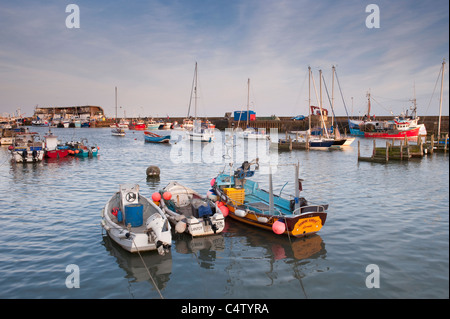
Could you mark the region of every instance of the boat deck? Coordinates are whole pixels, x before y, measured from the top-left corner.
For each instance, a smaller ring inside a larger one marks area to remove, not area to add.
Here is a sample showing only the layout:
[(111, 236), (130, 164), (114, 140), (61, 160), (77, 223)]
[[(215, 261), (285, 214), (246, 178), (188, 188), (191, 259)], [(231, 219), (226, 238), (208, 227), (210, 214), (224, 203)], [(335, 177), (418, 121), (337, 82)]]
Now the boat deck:
[[(257, 196), (253, 194), (249, 194), (248, 196), (247, 194), (244, 203), (244, 205), (251, 209), (256, 211), (258, 213), (269, 215), (270, 215), (274, 214), (270, 212), (270, 208), (269, 204)], [(292, 212), (278, 205), (274, 204), (274, 210), (280, 214), (286, 215), (290, 215), (293, 213)]]
[[(148, 218), (152, 215), (156, 213), (152, 208), (146, 201), (143, 197), (139, 197), (139, 204), (143, 204), (143, 224), (140, 226), (135, 226), (130, 228), (130, 231), (137, 233), (143, 233), (147, 232), (147, 228), (145, 223)], [(117, 216), (113, 215), (110, 208), (106, 211), (106, 212), (111, 220), (113, 222), (120, 227), (127, 228), (125, 212), (121, 209), (122, 216), (122, 221), (119, 222)], [(120, 207), (120, 193), (116, 193), (114, 198), (110, 199), (109, 208), (118, 207)]]

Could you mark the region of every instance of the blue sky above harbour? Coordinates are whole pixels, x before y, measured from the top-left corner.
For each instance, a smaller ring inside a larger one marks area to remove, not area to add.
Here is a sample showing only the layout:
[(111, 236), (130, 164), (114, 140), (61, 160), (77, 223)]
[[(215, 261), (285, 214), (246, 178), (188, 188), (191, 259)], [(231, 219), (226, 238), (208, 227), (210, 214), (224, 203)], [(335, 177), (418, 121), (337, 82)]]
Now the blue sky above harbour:
[[(415, 91), (419, 115), (439, 115), (440, 82), (436, 83), (442, 61), (446, 60), (443, 108), (443, 115), (449, 114), (448, 74), (449, 42), (449, 2), (445, 0), (420, 1), (412, 0), (387, 1), (331, 0), (231, 0), (64, 1), (0, 1), (0, 114), (13, 113), (20, 108), (26, 117), (32, 115), (35, 105), (43, 107), (82, 105), (98, 105), (103, 107), (107, 116), (114, 116), (114, 87), (118, 87), (119, 112), (125, 111), (128, 117), (147, 116), (161, 117), (187, 115), (195, 61), (199, 69), (199, 94), (197, 114), (201, 116), (221, 116), (225, 113), (247, 108), (247, 78), (251, 79), (250, 102), (258, 116), (308, 114), (308, 92), (307, 67), (311, 66), (317, 88), (320, 68), (323, 72), (328, 90), (331, 95), (331, 67), (335, 65), (348, 113), (355, 116), (364, 114), (367, 107), (366, 93), (370, 91), (376, 102), (372, 104), (372, 113), (379, 115), (397, 114), (409, 108)], [(80, 9), (80, 29), (66, 28), (66, 5), (76, 3)], [(366, 28), (366, 5), (376, 3), (380, 10), (380, 28)], [(346, 115), (338, 86), (335, 82), (335, 115)], [(324, 107), (330, 109), (326, 92), (323, 88)], [(312, 89), (313, 105), (316, 99)]]

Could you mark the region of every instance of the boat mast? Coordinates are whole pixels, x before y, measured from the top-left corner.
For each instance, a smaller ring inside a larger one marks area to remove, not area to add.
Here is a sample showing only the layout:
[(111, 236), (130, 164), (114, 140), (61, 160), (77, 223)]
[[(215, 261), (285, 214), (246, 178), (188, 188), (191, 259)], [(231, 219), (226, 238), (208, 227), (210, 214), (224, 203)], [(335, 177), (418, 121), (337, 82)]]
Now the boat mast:
[(323, 116), (322, 99), (322, 70), (319, 70), (319, 74), (320, 80), (319, 84), (320, 86), (319, 91), (320, 89), (320, 98), (319, 102), (320, 114), (322, 122), (322, 126), (325, 131), (327, 138), (329, 137), (327, 129)]
[(308, 115), (309, 121), (309, 135), (311, 131), (311, 102), (310, 91), (311, 73), (311, 68), (312, 67), (308, 66), (308, 70), (309, 86), (308, 104), (309, 116)]
[(332, 127), (334, 127), (334, 81), (335, 71), (335, 67), (333, 64), (332, 69), (332, 89), (331, 106), (333, 114), (332, 121)]
[(117, 87), (115, 87), (115, 124), (117, 124)]
[(438, 131), (438, 139), (440, 138), (441, 122), (442, 105), (443, 95), (444, 74), (445, 64), (445, 58), (442, 63), (441, 83), (441, 88), (440, 101), (439, 114)]
[(247, 129), (249, 126), (249, 98), (250, 84), (250, 80), (248, 77), (248, 88), (247, 103)]
[(270, 214), (273, 214), (274, 210), (274, 199), (273, 190), (272, 173), (271, 165), (269, 162), (269, 210)]
[(413, 103), (413, 105), (412, 110), (411, 108), (410, 106), (410, 108), (412, 111), (411, 116), (412, 119), (416, 119), (417, 118), (418, 120), (417, 115), (417, 109), (416, 94), (415, 83), (414, 81), (413, 90), (414, 94), (414, 98), (411, 100)]
[(194, 100), (195, 114), (195, 119), (197, 119), (197, 61), (195, 64), (195, 69), (194, 76), (195, 80), (194, 93)]
[(299, 208), (300, 207), (299, 198), (300, 194), (299, 183), (299, 160), (295, 166), (295, 179), (294, 183), (295, 189), (295, 210)]

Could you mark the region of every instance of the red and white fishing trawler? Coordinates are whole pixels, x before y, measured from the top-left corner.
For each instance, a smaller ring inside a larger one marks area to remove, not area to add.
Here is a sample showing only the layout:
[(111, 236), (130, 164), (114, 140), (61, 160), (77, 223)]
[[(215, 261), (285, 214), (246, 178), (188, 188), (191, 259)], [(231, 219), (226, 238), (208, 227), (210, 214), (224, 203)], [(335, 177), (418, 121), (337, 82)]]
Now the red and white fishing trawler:
[(371, 138), (396, 139), (413, 138), (417, 138), (419, 135), (420, 127), (411, 127), (408, 125), (394, 121), (376, 122), (366, 122), (364, 126), (364, 137)]
[(130, 130), (141, 130), (143, 131), (147, 129), (147, 128), (146, 124), (142, 121), (132, 121), (128, 126)]

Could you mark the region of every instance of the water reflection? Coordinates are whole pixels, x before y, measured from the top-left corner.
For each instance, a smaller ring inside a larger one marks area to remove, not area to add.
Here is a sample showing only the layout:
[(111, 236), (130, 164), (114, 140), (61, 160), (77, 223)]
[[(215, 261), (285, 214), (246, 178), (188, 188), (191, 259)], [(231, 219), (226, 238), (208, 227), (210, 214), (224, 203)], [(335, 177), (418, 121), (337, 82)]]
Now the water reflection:
[(149, 278), (148, 269), (159, 290), (163, 290), (169, 281), (172, 270), (172, 255), (169, 253), (162, 256), (153, 252), (149, 252), (141, 253), (142, 258), (137, 254), (133, 254), (126, 251), (110, 239), (107, 235), (103, 237), (103, 244), (111, 256), (114, 256), (119, 267), (125, 270), (126, 274), (125, 278), (131, 278), (131, 282), (149, 281), (153, 285), (151, 278)]
[(146, 179), (146, 183), (152, 193), (153, 192), (159, 190), (160, 184), (160, 176), (147, 176)]
[(320, 235), (316, 234), (305, 237), (299, 238), (275, 235), (273, 233), (250, 227), (241, 224), (227, 217), (226, 222), (226, 226), (223, 232), (229, 236), (241, 238), (239, 240), (245, 240), (245, 246), (260, 247), (265, 249), (270, 257), (274, 260), (293, 259), (300, 261), (306, 259), (310, 259), (325, 258), (326, 254), (325, 244)]
[(200, 237), (193, 237), (187, 234), (183, 233), (181, 234), (173, 234), (174, 244), (175, 245), (171, 247), (178, 253), (183, 254), (193, 254), (195, 257), (200, 267), (207, 269), (213, 269), (217, 258), (217, 251), (224, 251), (225, 245), (224, 237), (220, 234), (208, 236)]

